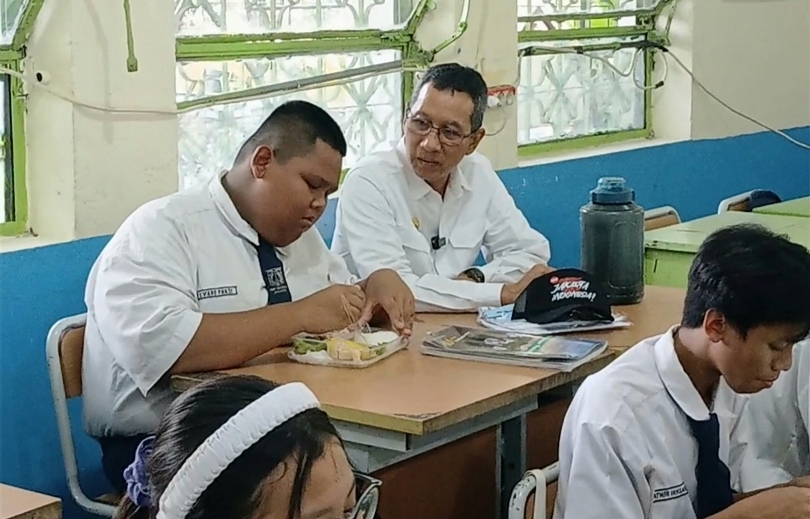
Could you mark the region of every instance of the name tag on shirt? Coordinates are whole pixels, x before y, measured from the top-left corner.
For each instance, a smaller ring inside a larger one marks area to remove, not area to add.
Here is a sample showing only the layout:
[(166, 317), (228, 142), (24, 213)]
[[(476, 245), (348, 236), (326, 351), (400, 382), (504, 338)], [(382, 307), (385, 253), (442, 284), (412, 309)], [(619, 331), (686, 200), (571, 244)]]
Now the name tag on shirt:
[(653, 490), (653, 497), (652, 502), (657, 503), (676, 499), (687, 495), (688, 493), (685, 483), (680, 483), (679, 485)]
[(238, 295), (237, 286), (233, 285), (231, 286), (225, 286), (202, 289), (197, 291), (197, 297), (198, 301), (208, 299)]

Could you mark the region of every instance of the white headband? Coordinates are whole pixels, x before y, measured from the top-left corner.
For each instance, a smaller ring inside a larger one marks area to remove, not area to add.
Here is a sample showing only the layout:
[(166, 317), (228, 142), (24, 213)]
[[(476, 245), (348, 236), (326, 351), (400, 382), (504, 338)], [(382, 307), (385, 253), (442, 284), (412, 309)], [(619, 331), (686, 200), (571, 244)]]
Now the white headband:
[(298, 381), (280, 386), (264, 395), (247, 406), (231, 418), (201, 444), (185, 462), (169, 483), (161, 498), (156, 519), (184, 519), (208, 486), (240, 455), (271, 431), (297, 415), (307, 410), (319, 407), (319, 401), (308, 387)]

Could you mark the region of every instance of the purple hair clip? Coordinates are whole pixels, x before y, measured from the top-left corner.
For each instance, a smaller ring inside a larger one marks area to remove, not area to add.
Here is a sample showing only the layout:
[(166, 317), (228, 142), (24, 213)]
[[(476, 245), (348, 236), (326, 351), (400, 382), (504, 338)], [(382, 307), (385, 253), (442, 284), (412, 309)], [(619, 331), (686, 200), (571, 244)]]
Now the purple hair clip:
[(132, 502), (138, 506), (147, 508), (151, 507), (151, 496), (146, 468), (147, 460), (152, 453), (155, 436), (149, 436), (142, 441), (137, 449), (134, 461), (124, 470), (124, 477), (127, 487), (127, 495)]

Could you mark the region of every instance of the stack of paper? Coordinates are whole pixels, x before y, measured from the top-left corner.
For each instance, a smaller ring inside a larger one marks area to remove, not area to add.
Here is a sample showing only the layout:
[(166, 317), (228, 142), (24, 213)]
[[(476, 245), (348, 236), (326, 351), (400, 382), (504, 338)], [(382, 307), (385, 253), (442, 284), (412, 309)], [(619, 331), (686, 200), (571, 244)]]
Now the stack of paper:
[(595, 331), (630, 327), (632, 323), (622, 314), (613, 314), (614, 321), (570, 321), (538, 325), (522, 319), (518, 320), (512, 320), (513, 304), (500, 307), (481, 307), (478, 312), (477, 322), (488, 329), (541, 336), (578, 332)]
[(422, 354), (451, 358), (528, 366), (570, 371), (596, 357), (606, 350), (607, 342), (603, 340), (579, 339), (555, 336), (536, 336), (493, 330), (455, 326), (451, 326), (427, 334), (421, 347)]

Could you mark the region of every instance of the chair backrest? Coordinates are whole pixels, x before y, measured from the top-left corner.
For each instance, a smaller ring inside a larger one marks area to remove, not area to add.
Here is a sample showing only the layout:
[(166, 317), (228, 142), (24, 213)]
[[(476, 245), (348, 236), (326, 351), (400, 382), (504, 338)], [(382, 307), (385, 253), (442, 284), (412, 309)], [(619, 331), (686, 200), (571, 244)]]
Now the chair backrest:
[(529, 470), (515, 487), (511, 497), (509, 506), (508, 519), (538, 519), (542, 518), (551, 519), (557, 492), (557, 481), (559, 477), (559, 463), (554, 463), (542, 469)]
[(58, 320), (52, 327), (47, 337), (46, 346), (46, 355), (53, 399), (67, 483), (72, 497), (81, 508), (94, 514), (106, 517), (113, 517), (116, 509), (114, 505), (89, 498), (82, 489), (79, 479), (79, 472), (67, 400), (82, 395), (82, 369), (83, 347), (86, 317), (84, 314)]
[(645, 211), (644, 218), (644, 230), (648, 231), (681, 223), (681, 220), (677, 210), (670, 206), (661, 207)]
[(727, 198), (721, 201), (718, 206), (718, 214), (729, 211), (739, 211), (744, 212), (749, 211), (749, 203), (751, 195), (754, 191), (749, 191), (747, 192), (738, 194)]
[(78, 397), (82, 395), (83, 388), (82, 383), (82, 365), (84, 338), (85, 326), (83, 325), (73, 328), (71, 328), (64, 332), (59, 344), (59, 356), (65, 394), (67, 399)]

